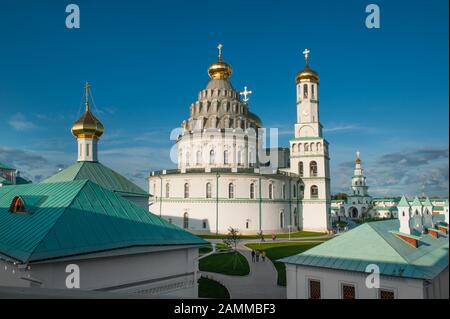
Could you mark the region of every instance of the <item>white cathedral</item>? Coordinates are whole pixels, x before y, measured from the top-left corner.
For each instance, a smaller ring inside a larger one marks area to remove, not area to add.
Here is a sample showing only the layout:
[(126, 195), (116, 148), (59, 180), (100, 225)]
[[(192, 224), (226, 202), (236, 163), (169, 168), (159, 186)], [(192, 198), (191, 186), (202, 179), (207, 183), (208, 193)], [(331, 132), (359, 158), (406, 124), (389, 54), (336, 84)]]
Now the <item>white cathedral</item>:
[[(263, 124), (258, 116), (250, 111), (248, 95), (251, 91), (237, 92), (230, 81), (232, 67), (222, 60), (222, 46), (219, 45), (218, 61), (210, 65), (208, 72), (210, 79), (205, 89), (199, 92), (197, 101), (191, 105), (189, 118), (182, 122), (182, 130), (176, 142), (178, 151), (178, 169), (155, 171), (149, 175), (150, 210), (171, 222), (195, 233), (227, 233), (230, 226), (248, 234), (282, 232), (293, 230), (326, 231), (330, 229), (330, 180), (328, 143), (323, 137), (319, 114), (319, 75), (309, 67), (309, 50), (305, 50), (306, 66), (296, 75), (297, 115), (293, 138), (290, 142), (290, 160), (278, 159), (283, 149), (273, 150), (269, 160), (265, 162), (267, 150), (263, 149)], [(276, 163), (285, 161), (291, 164), (280, 167)]]

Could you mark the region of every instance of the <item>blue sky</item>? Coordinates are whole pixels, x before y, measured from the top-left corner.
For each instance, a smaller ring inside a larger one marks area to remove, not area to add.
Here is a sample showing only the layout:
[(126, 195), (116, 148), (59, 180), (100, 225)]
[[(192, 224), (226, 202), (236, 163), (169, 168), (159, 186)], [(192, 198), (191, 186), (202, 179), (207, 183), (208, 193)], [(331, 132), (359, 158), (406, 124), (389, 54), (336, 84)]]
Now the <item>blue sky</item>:
[(188, 117), (188, 108), (207, 83), (207, 67), (216, 59), (218, 42), (224, 43), (224, 59), (234, 67), (233, 84), (238, 90), (247, 84), (253, 92), (249, 108), (261, 117), (266, 127), (278, 127), (281, 133), (280, 144), (287, 147), (295, 120), (295, 74), (305, 65), (301, 51), (307, 46), (311, 51), (310, 64), (320, 75), (320, 113), (326, 139), (330, 142), (332, 183), (333, 192), (348, 191), (355, 151), (360, 150), (372, 194), (377, 196), (407, 194), (448, 195), (448, 68), (448, 1), (376, 1), (381, 10), (381, 29), (365, 28), (365, 7), (370, 1), (351, 0), (347, 1), (148, 1), (71, 1), (81, 7), (81, 28), (69, 30), (65, 26), (67, 1), (20, 1), (3, 2), (0, 14), (0, 161), (14, 165), (27, 176), (37, 181), (74, 162), (76, 153), (74, 140), (69, 131), (71, 125), (82, 113), (83, 81), (90, 80), (95, 103), (94, 111), (106, 126), (106, 132), (100, 143), (100, 160), (146, 188), (145, 178), (151, 170), (173, 166), (169, 159), (169, 150), (174, 142), (169, 139), (170, 131)]

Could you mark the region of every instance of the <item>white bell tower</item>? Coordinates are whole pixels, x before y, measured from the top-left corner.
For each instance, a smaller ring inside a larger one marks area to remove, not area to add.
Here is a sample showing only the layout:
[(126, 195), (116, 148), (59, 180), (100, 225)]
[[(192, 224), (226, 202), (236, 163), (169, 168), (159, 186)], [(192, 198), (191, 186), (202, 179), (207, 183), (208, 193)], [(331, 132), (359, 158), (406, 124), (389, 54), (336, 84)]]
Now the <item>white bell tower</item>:
[(309, 50), (305, 49), (303, 53), (305, 57), (306, 64), (304, 69), (299, 72), (296, 77), (297, 104), (297, 120), (295, 126), (295, 138), (290, 141), (291, 157), (291, 172), (299, 175), (302, 179), (303, 184), (299, 193), (302, 198), (302, 228), (306, 230), (323, 231), (330, 229), (330, 206), (331, 202), (330, 189), (330, 178), (328, 148), (328, 142), (322, 137), (322, 127), (319, 116), (319, 74), (309, 67)]

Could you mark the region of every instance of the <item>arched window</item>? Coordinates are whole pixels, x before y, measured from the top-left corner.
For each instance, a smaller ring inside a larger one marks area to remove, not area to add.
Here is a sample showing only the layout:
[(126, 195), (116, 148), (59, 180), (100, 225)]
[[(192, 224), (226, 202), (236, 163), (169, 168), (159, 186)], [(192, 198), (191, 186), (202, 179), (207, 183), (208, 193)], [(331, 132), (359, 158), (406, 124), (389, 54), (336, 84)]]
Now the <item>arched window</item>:
[(302, 178), (304, 174), (303, 163), (301, 160), (298, 164), (298, 169), (300, 178), (301, 176)]
[(296, 198), (297, 196), (297, 189), (296, 185), (293, 185), (293, 197)]
[(189, 217), (187, 212), (185, 212), (183, 216), (183, 227), (184, 229), (188, 229), (189, 227)]
[(317, 150), (317, 151), (321, 151), (321, 144), (319, 141), (316, 146)]
[(165, 197), (168, 198), (170, 197), (170, 184), (168, 183), (166, 183), (165, 188)]
[(256, 184), (252, 183), (250, 185), (250, 199), (254, 199), (255, 197), (255, 185)]
[(232, 183), (231, 182), (228, 186), (228, 193), (229, 193), (228, 195), (229, 199), (233, 199), (234, 197), (234, 184)]
[(209, 162), (211, 165), (214, 164), (215, 160), (215, 155), (214, 150), (212, 150), (211, 149), (210, 154)]
[(184, 185), (184, 198), (189, 198), (189, 185), (190, 184), (186, 183)]
[(237, 154), (237, 161), (238, 165), (242, 165), (242, 158), (241, 151), (238, 151)]
[(27, 212), (24, 203), (20, 197), (16, 196), (11, 203), (10, 208), (10, 212), (15, 213), (25, 213)]
[(225, 150), (224, 153), (224, 163), (225, 165), (229, 164), (228, 155), (228, 150)]
[(188, 152), (186, 152), (186, 166), (189, 166), (190, 164), (190, 153)]
[(309, 144), (305, 143), (304, 146), (304, 151), (307, 152), (309, 151)]
[(304, 84), (303, 88), (304, 98), (308, 98), (308, 85), (306, 84)]
[(297, 210), (298, 209), (294, 208), (294, 226), (298, 226), (298, 221)]
[(314, 100), (315, 97), (315, 87), (313, 84), (311, 87), (311, 95)]
[(211, 183), (208, 182), (206, 185), (206, 198), (212, 198), (212, 192)]
[(274, 187), (273, 183), (270, 183), (269, 186), (269, 199), (273, 199), (274, 195), (273, 197), (274, 193), (273, 195), (274, 191)]
[(197, 150), (196, 157), (196, 164), (199, 165), (202, 163), (202, 154), (200, 150), (198, 152)]
[(300, 185), (299, 188), (299, 198), (303, 198), (304, 196), (304, 185)]
[(280, 228), (284, 228), (284, 212), (280, 212)]
[(312, 177), (316, 177), (317, 175), (317, 162), (313, 161), (311, 162), (310, 163), (310, 176)]
[(317, 199), (319, 197), (319, 193), (318, 188), (316, 185), (312, 185), (314, 186), (311, 186), (311, 198), (313, 199)]

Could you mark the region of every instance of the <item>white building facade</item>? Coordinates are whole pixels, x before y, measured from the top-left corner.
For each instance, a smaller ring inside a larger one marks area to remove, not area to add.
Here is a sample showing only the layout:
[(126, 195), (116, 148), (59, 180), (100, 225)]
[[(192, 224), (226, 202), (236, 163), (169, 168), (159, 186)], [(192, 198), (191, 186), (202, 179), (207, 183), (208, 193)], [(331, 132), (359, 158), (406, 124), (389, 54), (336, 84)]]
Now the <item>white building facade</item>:
[[(262, 146), (263, 134), (261, 119), (249, 110), (247, 88), (242, 92), (236, 92), (229, 79), (232, 73), (231, 66), (223, 62), (220, 45), (219, 60), (211, 65), (208, 71), (210, 78), (208, 85), (198, 95), (198, 100), (190, 106), (190, 117), (182, 123), (181, 133), (177, 140), (178, 158), (178, 169), (152, 172), (149, 178), (149, 189), (152, 196), (150, 211), (180, 226), (195, 232), (205, 232), (226, 233), (230, 227), (238, 228), (242, 233), (279, 232), (297, 229), (326, 232), (329, 228), (330, 203), (328, 153), (328, 145), (322, 136), (322, 130), (318, 115), (318, 75), (307, 67), (297, 74), (297, 86), (310, 85), (311, 95), (305, 98), (302, 90), (298, 89), (297, 123), (295, 127), (295, 140), (291, 142), (290, 162), (296, 164), (289, 169), (284, 150), (277, 149), (268, 156)], [(300, 160), (309, 171), (302, 176), (298, 170)], [(308, 148), (297, 151), (303, 139), (308, 141)], [(283, 163), (277, 163), (280, 158), (284, 158)]]

